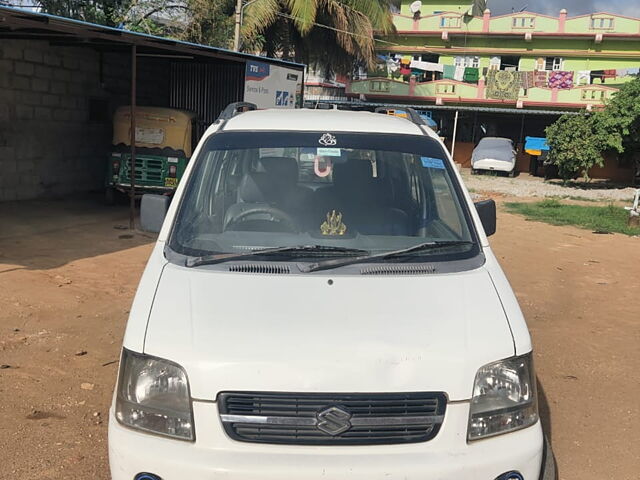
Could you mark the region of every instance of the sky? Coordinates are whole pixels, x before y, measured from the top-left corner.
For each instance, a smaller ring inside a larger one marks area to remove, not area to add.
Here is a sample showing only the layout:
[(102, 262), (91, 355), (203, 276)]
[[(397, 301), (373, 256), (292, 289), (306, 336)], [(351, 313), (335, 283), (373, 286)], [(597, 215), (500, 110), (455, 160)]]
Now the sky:
[(557, 16), (562, 7), (568, 10), (569, 16), (573, 16), (603, 11), (636, 17), (640, 18), (640, 1), (636, 0), (488, 0), (488, 7), (491, 9), (492, 15), (511, 13), (513, 7), (518, 12), (526, 6), (526, 10), (541, 13)]

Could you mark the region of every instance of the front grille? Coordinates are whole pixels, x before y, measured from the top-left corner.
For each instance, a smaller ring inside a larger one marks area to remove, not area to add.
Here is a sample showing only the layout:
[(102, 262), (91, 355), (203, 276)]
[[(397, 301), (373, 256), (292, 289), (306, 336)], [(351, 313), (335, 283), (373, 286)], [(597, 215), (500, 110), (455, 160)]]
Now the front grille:
[(425, 442), (436, 436), (443, 421), (446, 407), (446, 396), (443, 392), (427, 393), (376, 394), (308, 394), (286, 393), (242, 393), (221, 393), (218, 399), (220, 414), (226, 433), (233, 439), (247, 442), (308, 445), (369, 445)]
[[(141, 158), (137, 156), (135, 164), (136, 166), (136, 170), (135, 174), (136, 182), (159, 184), (163, 184), (164, 179), (163, 174), (163, 164), (162, 160), (142, 156)], [(130, 166), (131, 164), (130, 157), (126, 159), (124, 166), (123, 180), (129, 181), (130, 177)]]

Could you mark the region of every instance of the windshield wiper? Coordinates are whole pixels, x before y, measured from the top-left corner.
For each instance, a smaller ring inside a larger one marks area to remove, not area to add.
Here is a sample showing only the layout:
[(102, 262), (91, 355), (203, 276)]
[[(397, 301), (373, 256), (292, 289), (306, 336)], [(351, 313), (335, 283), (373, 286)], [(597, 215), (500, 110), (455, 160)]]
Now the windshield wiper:
[(380, 254), (362, 256), (346, 259), (333, 259), (315, 263), (302, 268), (303, 273), (308, 273), (322, 270), (331, 269), (361, 263), (365, 263), (373, 260), (386, 259), (408, 255), (423, 251), (431, 251), (444, 248), (456, 246), (473, 245), (475, 242), (467, 241), (456, 241), (435, 241), (423, 243), (406, 248), (393, 251), (378, 253)]
[(229, 253), (209, 255), (198, 257), (189, 257), (184, 264), (188, 267), (195, 267), (205, 265), (211, 265), (254, 256), (270, 255), (284, 253), (335, 253), (357, 255), (369, 253), (367, 250), (333, 246), (319, 245), (303, 245), (299, 246), (293, 246), (259, 249), (241, 253)]

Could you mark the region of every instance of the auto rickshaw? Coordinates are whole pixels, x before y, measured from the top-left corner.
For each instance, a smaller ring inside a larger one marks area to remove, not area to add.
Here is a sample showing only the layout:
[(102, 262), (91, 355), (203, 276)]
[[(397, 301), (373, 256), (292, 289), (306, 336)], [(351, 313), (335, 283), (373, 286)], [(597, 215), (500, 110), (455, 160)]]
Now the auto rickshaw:
[[(136, 107), (136, 151), (135, 186), (136, 194), (147, 193), (172, 193), (176, 188), (183, 174), (192, 152), (192, 138), (194, 114), (182, 110), (154, 107)], [(131, 109), (128, 105), (117, 108), (114, 119), (112, 150), (107, 167), (105, 198), (106, 202), (111, 204), (115, 202), (116, 192), (128, 192), (130, 188), (130, 144), (130, 131)]]

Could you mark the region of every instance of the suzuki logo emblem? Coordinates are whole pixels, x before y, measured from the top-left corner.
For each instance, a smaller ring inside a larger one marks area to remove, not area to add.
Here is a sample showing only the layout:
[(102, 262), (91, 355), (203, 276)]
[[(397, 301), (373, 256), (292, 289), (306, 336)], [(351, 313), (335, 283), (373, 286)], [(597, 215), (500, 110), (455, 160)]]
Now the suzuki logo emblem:
[(327, 434), (334, 436), (338, 435), (350, 429), (352, 425), (351, 425), (350, 420), (352, 416), (350, 412), (338, 406), (332, 406), (317, 413), (317, 428)]

